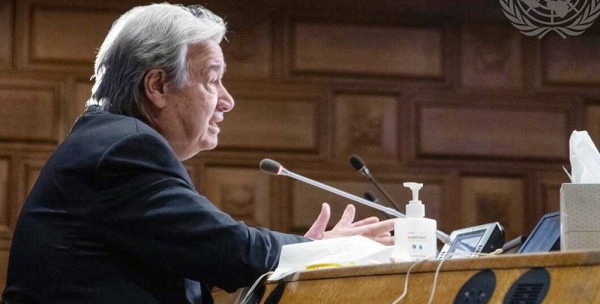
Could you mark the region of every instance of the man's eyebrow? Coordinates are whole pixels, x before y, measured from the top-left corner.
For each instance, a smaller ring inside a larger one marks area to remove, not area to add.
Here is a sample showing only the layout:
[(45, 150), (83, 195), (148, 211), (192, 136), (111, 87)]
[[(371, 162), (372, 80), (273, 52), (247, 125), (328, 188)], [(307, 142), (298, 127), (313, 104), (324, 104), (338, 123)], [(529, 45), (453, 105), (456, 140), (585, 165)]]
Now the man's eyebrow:
[(213, 70), (218, 72), (222, 72), (223, 75), (226, 71), (226, 64), (224, 63), (212, 63), (205, 69), (205, 73), (207, 73)]

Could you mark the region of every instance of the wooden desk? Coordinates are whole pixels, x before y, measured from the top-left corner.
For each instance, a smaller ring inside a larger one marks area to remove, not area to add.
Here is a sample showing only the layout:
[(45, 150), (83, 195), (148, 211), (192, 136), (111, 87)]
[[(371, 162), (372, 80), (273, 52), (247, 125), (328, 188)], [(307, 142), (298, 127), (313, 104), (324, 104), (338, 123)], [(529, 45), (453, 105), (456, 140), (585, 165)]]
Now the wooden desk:
[[(492, 271), (495, 277), (495, 288), (488, 303), (503, 303), (505, 296), (515, 281), (533, 268), (540, 267), (549, 273), (550, 285), (544, 303), (574, 304), (579, 303), (600, 303), (600, 251), (589, 252), (549, 253), (519, 255), (515, 254), (475, 258), (447, 260), (443, 265), (438, 278), (435, 296), (433, 303), (452, 303), (464, 284), (473, 276), (487, 269)], [(278, 303), (391, 303), (402, 294), (407, 271), (412, 262), (381, 265), (326, 269), (304, 272), (288, 276), (282, 283), (269, 282), (262, 288), (264, 292), (260, 303), (264, 303), (267, 298), (283, 291)], [(439, 261), (427, 261), (413, 268), (409, 275), (408, 294), (401, 303), (426, 303), (429, 299), (435, 272)], [(219, 290), (212, 292), (216, 303), (238, 303), (247, 290), (240, 290), (232, 295)]]

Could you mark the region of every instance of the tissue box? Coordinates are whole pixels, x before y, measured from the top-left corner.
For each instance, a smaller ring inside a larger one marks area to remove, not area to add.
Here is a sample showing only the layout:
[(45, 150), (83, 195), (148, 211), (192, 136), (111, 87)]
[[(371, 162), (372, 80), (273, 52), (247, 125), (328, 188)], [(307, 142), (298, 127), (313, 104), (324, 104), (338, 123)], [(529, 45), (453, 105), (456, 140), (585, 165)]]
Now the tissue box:
[(561, 241), (561, 251), (580, 250), (596, 250), (600, 249), (600, 184), (579, 184), (565, 183), (561, 185), (560, 194)]

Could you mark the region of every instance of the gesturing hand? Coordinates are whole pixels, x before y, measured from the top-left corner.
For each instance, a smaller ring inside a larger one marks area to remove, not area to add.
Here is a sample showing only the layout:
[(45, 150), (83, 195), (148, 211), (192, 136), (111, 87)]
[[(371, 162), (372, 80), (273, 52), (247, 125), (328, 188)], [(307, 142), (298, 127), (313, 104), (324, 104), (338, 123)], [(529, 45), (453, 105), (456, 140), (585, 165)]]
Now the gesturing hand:
[(390, 231), (394, 229), (394, 220), (379, 221), (378, 217), (371, 217), (355, 222), (354, 219), (356, 210), (354, 206), (350, 204), (346, 208), (341, 218), (331, 231), (326, 231), (326, 227), (330, 219), (331, 213), (329, 204), (323, 202), (321, 211), (318, 217), (306, 234), (304, 236), (316, 240), (358, 235), (362, 235), (385, 245), (392, 245), (394, 242), (392, 237)]

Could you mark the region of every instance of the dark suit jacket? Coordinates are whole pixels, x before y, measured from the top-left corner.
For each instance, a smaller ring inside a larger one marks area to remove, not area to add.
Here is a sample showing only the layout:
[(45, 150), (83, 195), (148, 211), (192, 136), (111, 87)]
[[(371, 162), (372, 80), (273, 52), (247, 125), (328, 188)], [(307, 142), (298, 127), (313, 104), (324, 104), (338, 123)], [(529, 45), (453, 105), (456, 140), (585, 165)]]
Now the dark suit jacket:
[(260, 275), (276, 267), (282, 245), (309, 240), (302, 237), (279, 233), (259, 228), (251, 228), (220, 211), (209, 201), (195, 190), (187, 172), (164, 138), (149, 126), (134, 118), (101, 112), (95, 107), (78, 119), (69, 135), (48, 160), (24, 205), (17, 223), (10, 254), (6, 289), (3, 296), (5, 303), (176, 303), (187, 302), (184, 278), (188, 278), (210, 286), (216, 286), (229, 291), (252, 284)]

